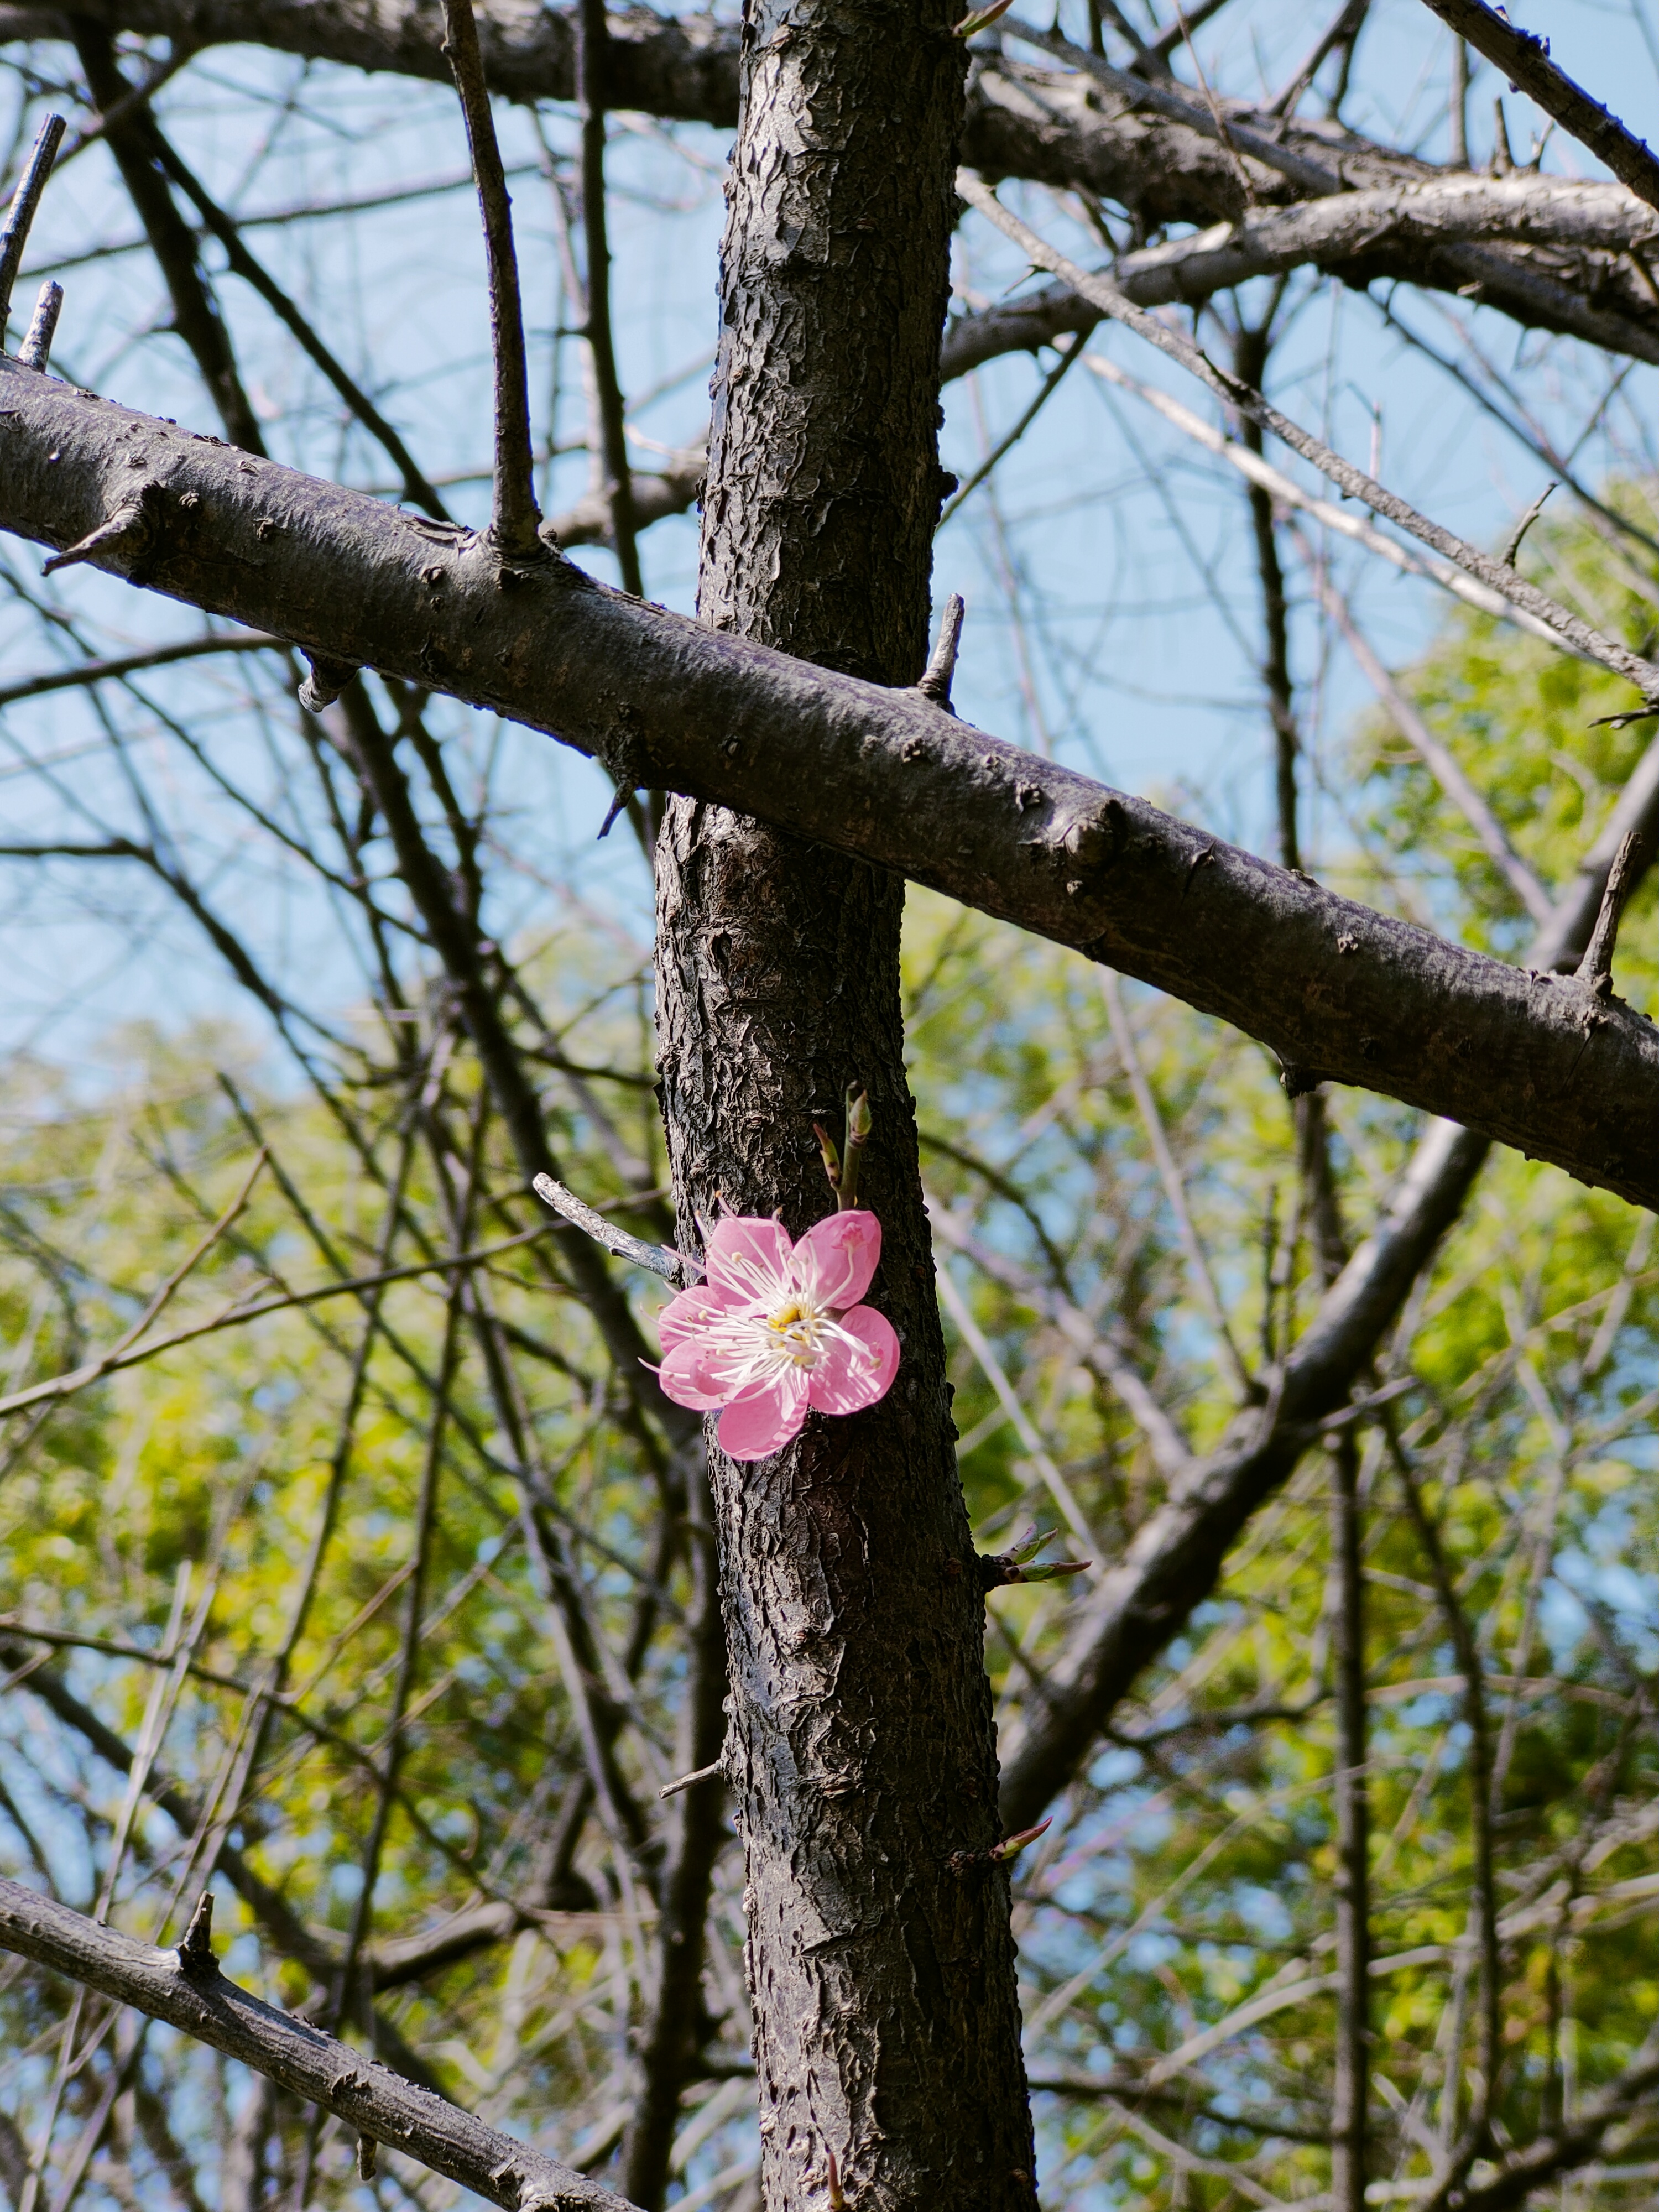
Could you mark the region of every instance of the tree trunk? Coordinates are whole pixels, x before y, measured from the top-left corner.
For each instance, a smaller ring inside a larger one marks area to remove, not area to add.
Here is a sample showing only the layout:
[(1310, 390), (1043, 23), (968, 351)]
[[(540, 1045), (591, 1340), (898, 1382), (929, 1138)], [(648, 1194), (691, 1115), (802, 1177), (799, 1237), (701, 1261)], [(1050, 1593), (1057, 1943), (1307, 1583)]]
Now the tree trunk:
[[(898, 974), (902, 883), (708, 805), (675, 800), (658, 845), (659, 1070), (679, 1219), (778, 1210), (795, 1236), (832, 1208), (811, 1123), (836, 1127), (848, 1081), (867, 1085), (875, 1120), (860, 1194), (881, 1218), (884, 1248), (873, 1292), (902, 1342), (900, 1375), (881, 1406), (848, 1419), (812, 1416), (797, 1443), (759, 1465), (735, 1466), (710, 1444), (732, 1676), (727, 1757), (746, 1853), (747, 1968), (752, 2004), (768, 2212), (848, 2202), (863, 2212), (1029, 2206), (1035, 2192), (1006, 1871), (985, 1856), (997, 1839), (995, 1746), (983, 1660), (982, 1605), (958, 1478), (903, 1048)], [(947, 30), (952, 0), (908, 0), (854, 18), (819, 1), (751, 0), (722, 270), (723, 325), (705, 508), (700, 610), (706, 622), (881, 683), (914, 683), (925, 662), (932, 538), (939, 509), (937, 355), (945, 307), (963, 56)]]

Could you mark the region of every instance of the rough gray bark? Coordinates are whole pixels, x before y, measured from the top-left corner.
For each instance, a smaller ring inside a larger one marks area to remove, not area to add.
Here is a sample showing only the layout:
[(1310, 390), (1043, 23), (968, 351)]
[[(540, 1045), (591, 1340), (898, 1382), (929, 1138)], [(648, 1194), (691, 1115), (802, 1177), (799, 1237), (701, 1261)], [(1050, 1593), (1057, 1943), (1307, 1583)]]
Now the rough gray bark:
[[(1222, 144), (1204, 102), (1167, 78), (1153, 88), (1125, 71), (1110, 72), (1115, 88), (999, 56), (976, 60), (965, 121), (962, 158), (991, 179), (1011, 175), (1096, 193), (1134, 209), (1146, 224), (1249, 221), (1255, 207), (1306, 198), (1310, 186), (1255, 161), (1249, 164), (1255, 204), (1244, 200), (1237, 158)], [(1297, 254), (1354, 285), (1394, 278), (1479, 298), (1527, 325), (1561, 331), (1645, 360), (1659, 358), (1659, 316), (1641, 272), (1626, 252), (1585, 237), (1576, 218), (1554, 227), (1554, 179), (1515, 179), (1508, 200), (1490, 209), (1485, 243), (1450, 243), (1458, 238), (1382, 210)], [(88, 16), (203, 45), (246, 40), (315, 58), (447, 82), (438, 0), (143, 0), (103, 7), (88, 0)], [(730, 127), (738, 110), (738, 40), (735, 29), (695, 13), (675, 21), (634, 7), (611, 15), (605, 105)], [(495, 0), (478, 17), (489, 82), (509, 97), (573, 99), (577, 92), (573, 16), (520, 0)], [(1452, 177), (1337, 126), (1262, 118), (1280, 158), (1310, 174), (1323, 168), (1340, 191), (1394, 191)], [(43, 9), (0, 8), (0, 38), (63, 36), (64, 16)], [(1222, 112), (1247, 128), (1253, 111), (1227, 101)]]
[(20, 1954), (179, 2029), (342, 2118), (374, 2142), (391, 2144), (507, 2212), (634, 2212), (623, 2198), (428, 2092), (292, 2015), (275, 2009), (223, 1978), (211, 1957), (193, 1954), (188, 1936), (181, 1950), (158, 1950), (94, 1922), (15, 1881), (0, 1877), (0, 1948)]
[[(794, 1445), (757, 1466), (735, 1466), (710, 1443), (731, 1671), (726, 1758), (742, 1832), (764, 2197), (769, 2212), (849, 2201), (871, 2212), (1030, 2206), (1036, 2166), (1021, 2057), (1006, 1870), (988, 1859), (998, 1839), (994, 1734), (983, 1660), (983, 1609), (959, 1483), (903, 1049), (898, 969), (902, 882), (719, 807), (681, 798), (670, 805), (658, 846), (659, 1068), (679, 1219), (778, 1210), (794, 1235), (833, 1209), (811, 1124), (836, 1122), (849, 1082), (867, 1087), (876, 1121), (860, 1193), (884, 1225), (875, 1297), (901, 1334), (904, 1364), (886, 1401), (852, 1419), (812, 1418)], [(712, 626), (890, 685), (915, 680), (926, 662), (928, 576), (939, 501), (937, 362), (945, 311), (963, 56), (948, 33), (951, 0), (909, 0), (854, 17), (832, 0), (756, 0), (746, 16), (744, 106), (727, 188), (720, 347), (706, 496), (699, 611)]]
[(617, 781), (714, 800), (931, 886), (1163, 988), (1268, 1042), (1297, 1087), (1322, 1079), (1355, 1083), (1458, 1121), (1645, 1206), (1659, 1206), (1659, 1033), (1645, 1018), (1546, 973), (1514, 968), (1358, 905), (1076, 774), (975, 731), (911, 689), (893, 690), (822, 669), (603, 589), (565, 562), (505, 568), (480, 539), (76, 392), (52, 379), (0, 359), (0, 527), (60, 547), (118, 521), (92, 555), (99, 566), (202, 608), (283, 635), (337, 663), (364, 664), (495, 709), (602, 759)]

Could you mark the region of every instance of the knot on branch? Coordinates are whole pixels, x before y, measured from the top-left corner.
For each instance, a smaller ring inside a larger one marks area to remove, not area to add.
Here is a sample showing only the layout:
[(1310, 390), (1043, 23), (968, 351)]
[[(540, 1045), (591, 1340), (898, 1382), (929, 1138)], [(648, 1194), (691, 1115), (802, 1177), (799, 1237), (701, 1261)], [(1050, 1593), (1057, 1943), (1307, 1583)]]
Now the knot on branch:
[(300, 704), (309, 713), (319, 714), (335, 702), (359, 672), (359, 664), (301, 648), (309, 672), (301, 686), (298, 695)]

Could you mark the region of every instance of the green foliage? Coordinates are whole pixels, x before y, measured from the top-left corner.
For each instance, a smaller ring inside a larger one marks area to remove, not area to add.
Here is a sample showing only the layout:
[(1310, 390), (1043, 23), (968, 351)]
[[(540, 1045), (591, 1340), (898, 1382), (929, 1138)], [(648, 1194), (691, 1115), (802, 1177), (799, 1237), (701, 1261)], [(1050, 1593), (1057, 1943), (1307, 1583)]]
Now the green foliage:
[[(90, 1909), (107, 1874), (126, 1784), (41, 1692), (48, 1673), (190, 1797), (189, 1817), (141, 1808), (114, 1878), (113, 1917), (157, 1941), (174, 1936), (221, 1834), (252, 1879), (219, 1887), (238, 1978), (364, 2035), (372, 1992), (331, 1984), (326, 1961), (371, 1959), (382, 2050), (562, 2154), (602, 2161), (625, 2118), (628, 2055), (652, 1969), (650, 1864), (626, 1824), (679, 1771), (684, 1494), (569, 1287), (447, 1001), (416, 977), (316, 1082), (285, 1089), (234, 1029), (131, 1033), (121, 1085), (88, 1099), (44, 1066), (8, 1071), (0, 1316), (9, 1390), (88, 1367), (138, 1331), (136, 1360), (8, 1416), (0, 1439), (0, 1860)], [(1484, 2155), (1554, 2125), (1630, 2061), (1659, 2002), (1659, 1800), (1649, 1678), (1659, 1658), (1659, 1517), (1654, 1488), (1659, 1316), (1650, 1228), (1617, 1201), (1497, 1156), (1377, 1363), (1411, 1387), (1358, 1431), (1365, 1530), (1376, 2201), (1408, 2200), (1479, 2106), (1474, 1744), (1455, 1638), (1401, 1475), (1418, 1482), (1484, 1668), (1500, 1915), (1502, 2063)], [(918, 894), (906, 950), (912, 1073), (946, 1297), (963, 1476), (981, 1550), (1005, 1551), (1034, 1518), (1103, 1574), (1169, 1498), (1172, 1470), (1124, 1377), (1136, 1376), (1194, 1453), (1217, 1444), (1313, 1314), (1323, 1282), (1290, 1109), (1261, 1049), (1174, 1005), (1109, 988), (1085, 963)], [(1140, 1682), (1014, 1880), (1048, 2202), (1181, 2206), (1316, 2196), (1328, 2184), (1336, 1859), (1328, 1455), (1316, 1446), (1248, 1527), (1218, 1588)], [(1586, 726), (1620, 702), (1604, 679), (1468, 616), (1448, 627), (1408, 684), (1543, 879), (1563, 885), (1646, 736)], [(520, 1042), (569, 1180), (647, 1234), (664, 1231), (643, 959), (586, 921), (520, 949)], [(1510, 894), (1416, 763), (1368, 722), (1357, 887), (1510, 952), (1522, 939)], [(739, 1852), (719, 1866), (699, 2099), (678, 2168), (687, 2188), (747, 2155)], [(1003, 1726), (1016, 1729), (1090, 1611), (1091, 1579), (994, 1591), (987, 1655)], [(1419, 1133), (1403, 1109), (1346, 1093), (1324, 1102), (1340, 1209), (1351, 1239), (1371, 1222)], [(56, 2067), (62, 1994), (16, 1975), (0, 1986), (0, 2105), (38, 2115)], [(194, 2084), (176, 2119), (204, 2173), (222, 2158), (230, 2095), (204, 2055), (155, 2032), (141, 2063)], [(1638, 611), (1600, 540), (1565, 527), (1535, 532), (1529, 555), (1628, 632)], [(352, 2195), (350, 2143), (279, 2104), (270, 2184)], [(411, 1967), (407, 1944), (461, 1911), (507, 1900), (519, 1918)], [(1653, 984), (1652, 892), (1632, 906), (1617, 976), (1638, 1003)], [(96, 2066), (66, 2085), (60, 2149), (96, 2108)], [(607, 1730), (615, 1802), (595, 1806), (594, 1746)]]

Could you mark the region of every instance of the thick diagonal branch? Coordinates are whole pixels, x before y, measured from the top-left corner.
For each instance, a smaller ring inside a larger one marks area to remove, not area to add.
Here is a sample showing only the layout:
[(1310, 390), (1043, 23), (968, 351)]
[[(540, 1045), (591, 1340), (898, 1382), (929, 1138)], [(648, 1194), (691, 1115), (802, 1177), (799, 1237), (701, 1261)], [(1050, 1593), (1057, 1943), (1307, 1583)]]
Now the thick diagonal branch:
[(1549, 41), (1510, 23), (1505, 10), (1484, 4), (1484, 0), (1424, 0), (1433, 13), (1504, 73), (1514, 88), (1523, 91), (1645, 201), (1659, 209), (1659, 162), (1647, 144), (1550, 59)]
[(0, 526), (55, 545), (78, 541), (143, 483), (155, 519), (141, 551), (100, 556), (115, 573), (348, 662), (368, 663), (542, 729), (605, 763), (614, 781), (709, 798), (919, 881), (1146, 981), (1263, 1039), (1301, 1078), (1354, 1082), (1460, 1121), (1647, 1206), (1659, 1205), (1659, 1032), (1640, 1014), (1458, 946), (1332, 893), (1079, 775), (975, 731), (921, 696), (823, 670), (603, 589), (565, 562), (506, 571), (487, 543), (270, 464), (255, 467), (210, 443), (0, 361)]
[(633, 2212), (626, 2200), (403, 2078), (295, 2017), (271, 2008), (224, 1978), (214, 1965), (143, 1945), (10, 1880), (0, 1879), (0, 1946), (182, 2031), (344, 2120), (370, 2140), (393, 2147), (508, 2212)]

